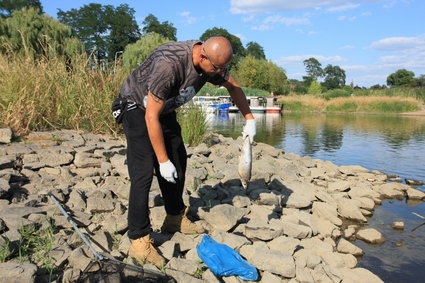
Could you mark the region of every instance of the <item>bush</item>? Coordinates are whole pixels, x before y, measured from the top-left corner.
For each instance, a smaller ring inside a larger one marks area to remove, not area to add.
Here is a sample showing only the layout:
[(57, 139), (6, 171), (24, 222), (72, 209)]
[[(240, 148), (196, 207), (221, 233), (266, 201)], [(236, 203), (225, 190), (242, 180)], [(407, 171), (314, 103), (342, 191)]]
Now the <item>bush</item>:
[(328, 100), (339, 97), (350, 97), (352, 93), (352, 92), (342, 89), (335, 89), (330, 91), (329, 91), (325, 93), (322, 95), (324, 99)]

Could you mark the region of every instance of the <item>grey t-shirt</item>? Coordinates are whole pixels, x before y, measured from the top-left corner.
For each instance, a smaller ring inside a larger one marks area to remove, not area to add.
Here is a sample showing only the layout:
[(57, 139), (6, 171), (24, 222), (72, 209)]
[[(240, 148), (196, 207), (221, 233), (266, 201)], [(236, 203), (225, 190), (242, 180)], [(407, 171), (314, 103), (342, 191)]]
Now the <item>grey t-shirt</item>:
[(162, 114), (168, 113), (179, 107), (194, 97), (195, 95), (203, 86), (207, 82), (217, 85), (221, 85), (230, 77), (228, 72), (222, 75), (218, 75), (211, 77), (203, 73), (198, 73), (193, 65), (192, 56), (192, 50), (194, 45), (203, 43), (200, 41), (192, 40), (190, 41), (174, 42), (161, 45), (155, 49), (147, 59), (129, 75), (120, 90), (120, 96), (134, 102), (143, 109), (145, 110), (148, 90), (154, 95), (161, 99), (166, 100)]

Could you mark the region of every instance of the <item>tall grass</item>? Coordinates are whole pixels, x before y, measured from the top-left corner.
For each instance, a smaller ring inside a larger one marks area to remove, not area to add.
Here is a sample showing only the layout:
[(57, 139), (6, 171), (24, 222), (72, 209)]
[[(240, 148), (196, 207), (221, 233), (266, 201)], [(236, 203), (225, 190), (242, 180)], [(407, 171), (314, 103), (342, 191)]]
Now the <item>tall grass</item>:
[[(113, 68), (105, 68), (101, 71), (99, 67), (88, 64), (90, 58), (84, 55), (75, 56), (71, 60), (71, 64), (61, 57), (37, 60), (20, 56), (8, 57), (0, 53), (0, 127), (11, 127), (16, 135), (24, 135), (31, 131), (58, 129), (64, 128), (82, 130), (96, 133), (117, 134), (122, 128), (116, 124), (111, 114), (111, 104), (117, 95), (127, 74), (118, 64)], [(191, 111), (182, 113), (179, 118), (183, 130), (182, 134), (187, 144), (195, 145), (201, 141), (206, 130), (205, 115), (200, 109), (190, 107)]]
[(308, 95), (304, 95), (300, 96), (299, 95), (295, 96), (288, 96), (281, 98), (276, 102), (284, 104), (284, 110), (299, 111), (320, 111), (324, 108), (325, 104), (325, 100), (321, 98), (314, 96)]
[(408, 87), (393, 87), (395, 88), (375, 89), (355, 89), (353, 93), (356, 96), (380, 96), (403, 97), (409, 97), (414, 98), (418, 100), (421, 100), (424, 104), (425, 102), (425, 87), (414, 87), (416, 88)]
[(284, 110), (299, 111), (313, 111), (336, 112), (360, 112), (393, 113), (408, 112), (420, 110), (421, 101), (411, 97), (388, 97), (380, 96), (376, 97), (362, 96), (338, 97), (331, 99), (305, 95), (306, 96), (294, 96), (284, 97), (278, 100), (278, 103), (284, 103)]
[(110, 104), (116, 96), (124, 79), (124, 74), (119, 70), (113, 75), (112, 71), (91, 70), (87, 63), (88, 58), (84, 55), (74, 56), (71, 61), (71, 66), (61, 57), (51, 58), (47, 60), (34, 60), (18, 56), (7, 57), (0, 53), (0, 107), (1, 111), (0, 122), (1, 126), (11, 126), (16, 134), (25, 134), (33, 130), (47, 130), (57, 128), (79, 129), (97, 133), (114, 132), (117, 128), (110, 112)]
[(420, 103), (419, 101), (413, 98), (405, 97), (347, 97), (349, 98), (338, 97), (328, 102), (325, 109), (327, 111), (357, 112), (376, 112), (393, 113), (408, 112), (415, 111), (420, 109), (419, 105)]
[(201, 107), (190, 102), (185, 106), (177, 111), (177, 118), (181, 126), (182, 130), (182, 136), (185, 143), (191, 146), (195, 146), (202, 143), (207, 130), (206, 116)]

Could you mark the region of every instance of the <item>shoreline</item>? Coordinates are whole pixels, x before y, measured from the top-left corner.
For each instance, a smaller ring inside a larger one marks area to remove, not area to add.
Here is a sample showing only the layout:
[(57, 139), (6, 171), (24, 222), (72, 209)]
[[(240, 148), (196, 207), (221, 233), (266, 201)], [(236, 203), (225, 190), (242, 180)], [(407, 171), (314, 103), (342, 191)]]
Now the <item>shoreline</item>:
[[(212, 133), (210, 146), (203, 144), (196, 147), (188, 147), (188, 165), (184, 201), (190, 208), (190, 215), (201, 225), (209, 230), (209, 234), (218, 241), (227, 244), (256, 266), (264, 281), (297, 279), (311, 281), (336, 279), (354, 282), (383, 282), (375, 275), (366, 269), (357, 267), (357, 256), (364, 253), (351, 243), (353, 238), (378, 244), (385, 240), (385, 236), (362, 225), (374, 212), (374, 208), (385, 198), (404, 198), (425, 200), (425, 194), (405, 184), (388, 183), (386, 174), (357, 166), (338, 166), (332, 163), (288, 153), (263, 143), (256, 143), (253, 147), (253, 169), (251, 182), (247, 191), (242, 188), (237, 172), (237, 161), (240, 141)], [(110, 136), (65, 130), (59, 131), (30, 133), (23, 142), (1, 145), (0, 150), (7, 160), (3, 161), (3, 177), (11, 187), (5, 193), (0, 208), (0, 216), (9, 230), (3, 234), (10, 239), (18, 232), (17, 217), (26, 223), (44, 224), (45, 218), (37, 216), (51, 213), (59, 234), (67, 240), (60, 247), (68, 247), (68, 252), (56, 258), (64, 276), (78, 276), (85, 267), (77, 265), (76, 256), (79, 262), (87, 262), (88, 258), (72, 251), (85, 248), (71, 246), (66, 223), (60, 213), (56, 214), (52, 211), (52, 203), (39, 197), (51, 192), (72, 211), (79, 212), (79, 221), (90, 228), (91, 235), (101, 246), (96, 245), (96, 249), (102, 249), (121, 260), (130, 260), (126, 254), (130, 243), (126, 235), (126, 212), (129, 181), (125, 158), (125, 143)], [(206, 280), (214, 275), (206, 268), (198, 279), (186, 268), (193, 265), (198, 268), (196, 249), (202, 235), (189, 236), (177, 233), (173, 235), (158, 234), (165, 213), (158, 185), (154, 180), (151, 191), (151, 219), (155, 242), (169, 261), (165, 271), (180, 282)], [(115, 236), (116, 245), (103, 240), (106, 234)], [(341, 225), (344, 218), (357, 223), (346, 227)], [(41, 268), (36, 263), (30, 270)], [(24, 177), (28, 179), (25, 183), (18, 183)], [(371, 232), (379, 236), (370, 236), (365, 232)]]

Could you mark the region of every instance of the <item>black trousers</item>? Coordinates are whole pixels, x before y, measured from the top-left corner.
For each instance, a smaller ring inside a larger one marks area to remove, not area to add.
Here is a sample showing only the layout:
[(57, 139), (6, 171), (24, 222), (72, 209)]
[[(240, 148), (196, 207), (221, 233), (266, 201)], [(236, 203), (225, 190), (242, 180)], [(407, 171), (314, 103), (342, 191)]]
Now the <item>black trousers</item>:
[(175, 184), (168, 182), (160, 175), (158, 162), (149, 138), (145, 120), (145, 111), (139, 108), (125, 112), (123, 119), (123, 126), (127, 141), (127, 163), (131, 184), (130, 188), (128, 214), (128, 235), (130, 239), (136, 239), (144, 236), (152, 232), (149, 214), (149, 193), (154, 173), (154, 170), (157, 177), (167, 214), (177, 215), (183, 211), (185, 207), (182, 197), (184, 185), (187, 162), (187, 155), (181, 135), (181, 128), (177, 121), (175, 111), (160, 118), (166, 150), (169, 158), (177, 169), (178, 177)]

